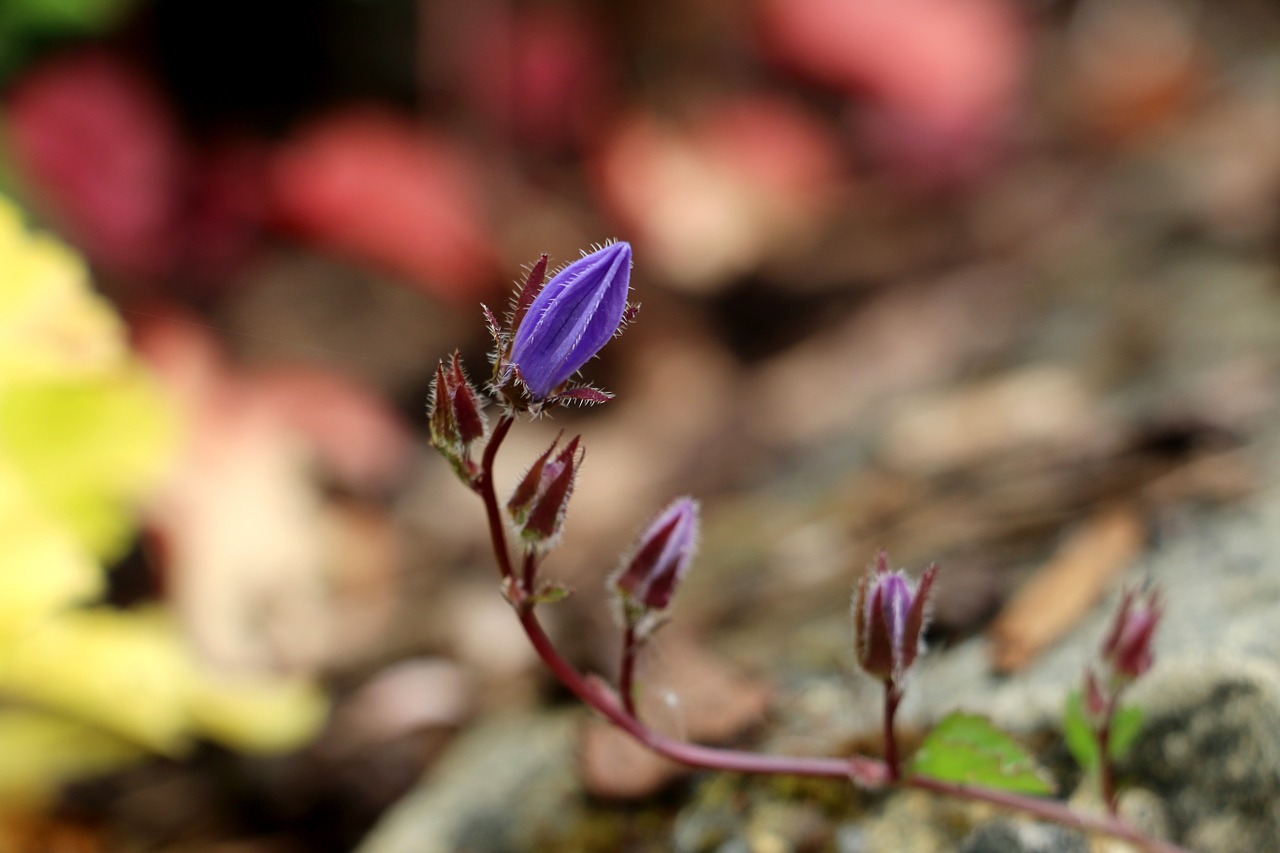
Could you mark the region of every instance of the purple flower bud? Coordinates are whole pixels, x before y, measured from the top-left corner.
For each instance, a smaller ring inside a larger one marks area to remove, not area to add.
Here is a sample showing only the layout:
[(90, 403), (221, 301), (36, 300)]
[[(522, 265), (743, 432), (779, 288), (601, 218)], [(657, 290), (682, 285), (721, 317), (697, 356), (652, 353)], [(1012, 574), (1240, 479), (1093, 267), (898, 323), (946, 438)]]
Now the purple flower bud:
[(568, 265), (543, 286), (518, 322), (510, 355), (511, 363), (516, 366), (534, 398), (545, 399), (570, 378), (614, 336), (622, 322), (628, 296), (632, 253), (629, 243), (617, 241)]
[(556, 451), (561, 437), (557, 436), (550, 447), (536, 460), (520, 481), (507, 504), (507, 508), (522, 540), (531, 547), (548, 548), (556, 541), (562, 529), (578, 468), (583, 456), (579, 451), (580, 437), (574, 437), (562, 450)]
[(625, 559), (610, 582), (626, 603), (639, 613), (665, 610), (671, 601), (676, 588), (686, 572), (696, 549), (699, 524), (699, 507), (696, 501), (688, 497), (675, 500), (657, 516), (640, 536), (631, 555)]
[(1162, 614), (1162, 604), (1157, 593), (1153, 589), (1136, 594), (1131, 590), (1125, 593), (1118, 611), (1102, 647), (1103, 658), (1109, 664), (1114, 677), (1126, 681), (1135, 679), (1150, 669), (1154, 659), (1152, 640)]
[(860, 583), (853, 604), (856, 637), (855, 642), (859, 665), (871, 675), (892, 682), (900, 681), (923, 649), (922, 635), (928, 618), (929, 595), (938, 568), (932, 564), (923, 574), (917, 586), (900, 571), (890, 571), (886, 552), (880, 551), (875, 569), (868, 571)]

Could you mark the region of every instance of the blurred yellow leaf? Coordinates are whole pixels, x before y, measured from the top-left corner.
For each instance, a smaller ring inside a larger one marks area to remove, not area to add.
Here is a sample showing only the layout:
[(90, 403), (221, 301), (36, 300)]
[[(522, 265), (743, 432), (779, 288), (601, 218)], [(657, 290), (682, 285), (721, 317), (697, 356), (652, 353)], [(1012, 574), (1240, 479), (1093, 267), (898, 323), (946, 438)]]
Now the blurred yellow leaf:
[(0, 290), (0, 385), (45, 378), (61, 379), (111, 369), (124, 362), (127, 351), (122, 325), (107, 303), (89, 289), (87, 272), (82, 261), (69, 249), (48, 236), (29, 233), (22, 225), (20, 213), (10, 202), (0, 196), (0, 280), (5, 284)]
[(136, 525), (136, 504), (155, 484), (168, 466), (176, 439), (176, 418), (157, 387), (139, 366), (129, 366), (110, 375), (88, 380), (17, 384), (0, 390), (0, 458), (5, 458), (24, 478), (34, 503), (64, 524), (92, 552), (106, 559), (117, 555)]
[(281, 752), (299, 747), (315, 733), (327, 718), (328, 704), (323, 693), (312, 683), (299, 679), (236, 678), (206, 674), (196, 680), (190, 695), (190, 711), (199, 730), (224, 744), (253, 752)]
[(187, 746), (188, 724), (186, 692), (193, 679), (194, 666), (169, 620), (158, 612), (98, 610), (71, 611), (56, 619), (46, 621), (0, 649), (0, 690), (75, 719), (79, 719), (164, 754), (180, 754)]
[(5, 757), (0, 763), (0, 807), (36, 807), (54, 793), (60, 785), (79, 776), (101, 771), (135, 760), (143, 754), (138, 747), (104, 732), (96, 731), (72, 721), (26, 710), (8, 709), (0, 712), (0, 754)]
[(54, 613), (72, 604), (88, 601), (100, 596), (104, 584), (101, 567), (64, 529), (35, 513), (7, 512), (0, 511), (0, 613), (0, 643), (8, 643)]
[(171, 614), (159, 609), (123, 611), (90, 606), (105, 590), (103, 562), (117, 556), (136, 533), (139, 506), (163, 479), (175, 456), (178, 434), (175, 408), (127, 347), (123, 326), (104, 300), (92, 293), (83, 264), (61, 243), (26, 230), (15, 207), (0, 197), (0, 696), (20, 703), (21, 709), (0, 709), (0, 807), (39, 799), (70, 777), (109, 768), (149, 751), (178, 757), (201, 733), (242, 749), (278, 750), (296, 747), (316, 731), (328, 713), (324, 696), (313, 684), (264, 676), (243, 682), (220, 675), (199, 658)]

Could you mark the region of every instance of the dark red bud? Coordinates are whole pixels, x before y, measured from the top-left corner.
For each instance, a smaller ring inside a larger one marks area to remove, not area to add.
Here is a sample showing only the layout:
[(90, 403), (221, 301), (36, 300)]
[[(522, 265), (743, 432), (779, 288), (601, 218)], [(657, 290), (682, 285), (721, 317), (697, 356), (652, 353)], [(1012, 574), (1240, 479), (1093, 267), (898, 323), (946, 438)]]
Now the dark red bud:
[(457, 425), (459, 434), (464, 445), (468, 445), (483, 438), (487, 430), (487, 421), (475, 390), (466, 376), (462, 366), (460, 355), (455, 351), (452, 360), (449, 383), (452, 387), (452, 401), (453, 415)]
[(575, 436), (566, 446), (558, 451), (559, 435), (549, 448), (534, 462), (518, 484), (507, 504), (507, 508), (520, 535), (528, 544), (541, 547), (549, 546), (558, 536), (563, 524), (578, 468), (583, 456), (580, 450), (580, 437)]
[(1105, 719), (1108, 703), (1105, 695), (1096, 673), (1091, 668), (1086, 671), (1084, 699), (1084, 708), (1089, 718), (1096, 722)]
[(576, 456), (580, 440), (576, 436), (551, 464), (544, 466), (543, 477), (548, 480), (542, 493), (535, 502), (522, 531), (525, 538), (541, 541), (550, 540), (558, 535), (566, 514), (580, 458)]
[(1128, 680), (1135, 679), (1149, 670), (1154, 661), (1153, 638), (1162, 614), (1162, 605), (1156, 592), (1148, 591), (1140, 594), (1129, 591), (1124, 594), (1122, 602), (1102, 647), (1102, 655), (1111, 668), (1114, 676)]
[(698, 503), (690, 498), (681, 498), (669, 505), (649, 526), (641, 535), (634, 551), (622, 564), (612, 581), (614, 588), (628, 601), (645, 611), (661, 611), (668, 607), (678, 585), (687, 570), (695, 551), (699, 524)]
[(530, 270), (525, 282), (518, 294), (516, 305), (512, 318), (511, 329), (518, 328), (527, 313), (530, 306), (543, 287), (549, 258), (548, 254), (542, 254)]
[(461, 443), (458, 427), (453, 415), (452, 399), (442, 361), (437, 368), (433, 391), (430, 403), (429, 422), (432, 445), (444, 452), (457, 446)]

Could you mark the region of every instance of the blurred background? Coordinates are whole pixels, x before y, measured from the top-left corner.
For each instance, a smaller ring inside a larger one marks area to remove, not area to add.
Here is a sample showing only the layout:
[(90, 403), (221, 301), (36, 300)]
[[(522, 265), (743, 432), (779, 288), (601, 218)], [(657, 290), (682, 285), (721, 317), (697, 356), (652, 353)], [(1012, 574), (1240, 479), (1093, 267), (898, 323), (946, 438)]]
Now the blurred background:
[[(503, 454), (507, 483), (562, 429), (583, 432), (587, 455), (562, 546), (547, 569), (579, 590), (547, 615), (575, 662), (609, 674), (618, 646), (601, 583), (640, 525), (675, 493), (701, 497), (707, 518), (702, 553), (647, 670), (664, 724), (701, 740), (773, 739), (779, 698), (814, 672), (852, 678), (846, 612), (852, 582), (881, 546), (914, 570), (936, 559), (946, 570), (932, 642), (988, 636), (991, 668), (1015, 674), (1073, 626), (1145, 548), (1198, 511), (1247, 500), (1261, 477), (1250, 453), (1268, 438), (1276, 392), (1280, 165), (1280, 8), (1253, 0), (474, 0), (2, 0), (0, 7), (0, 734), (0, 851), (341, 851), (357, 849), (406, 793), (454, 791), (453, 820), (484, 799), (469, 771), (523, 803), (520, 815), (473, 817), (467, 850), (666, 849), (687, 781), (591, 729), (567, 735), (561, 805), (540, 811), (533, 792), (485, 776), (535, 743), (569, 703), (537, 666), (497, 588), (479, 508), (425, 444), (427, 391), (438, 359), (456, 347), (482, 377), (487, 343), (478, 303), (503, 306), (522, 270), (545, 251), (558, 264), (611, 237), (633, 242), (639, 322), (585, 371), (617, 401), (518, 427)], [(799, 749), (831, 752), (878, 724), (857, 712)]]

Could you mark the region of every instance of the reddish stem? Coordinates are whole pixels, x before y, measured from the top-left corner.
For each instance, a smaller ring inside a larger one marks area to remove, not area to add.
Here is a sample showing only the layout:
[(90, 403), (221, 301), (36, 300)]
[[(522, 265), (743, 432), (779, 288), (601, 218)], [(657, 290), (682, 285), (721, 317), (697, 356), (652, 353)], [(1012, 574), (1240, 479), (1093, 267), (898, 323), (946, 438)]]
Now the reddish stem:
[(528, 550), (525, 554), (523, 562), (522, 579), (522, 587), (523, 591), (526, 595), (530, 595), (535, 592), (538, 563), (538, 559), (536, 555), (532, 550)]
[(497, 452), (514, 422), (514, 416), (505, 413), (499, 421), (486, 445), (482, 456), (480, 473), (476, 480), (475, 489), (480, 495), (485, 507), (492, 548), (504, 581), (509, 582), (515, 577), (507, 545), (505, 529), (494, 486), (494, 464)]
[(1110, 757), (1110, 751), (1112, 719), (1110, 710), (1106, 718), (1097, 731), (1097, 740), (1099, 751), (1099, 771), (1101, 795), (1109, 813), (1113, 816), (1118, 815), (1118, 799), (1115, 781), (1114, 765)]
[(883, 719), (883, 730), (885, 757), (889, 782), (898, 782), (901, 778), (900, 763), (897, 746), (895, 720), (897, 710), (901, 700), (902, 694), (895, 681), (891, 679), (886, 681), (884, 685), (885, 689)]
[(625, 711), (632, 717), (638, 717), (635, 705), (634, 688), (634, 678), (636, 661), (639, 651), (635, 626), (629, 619), (624, 630), (621, 662), (619, 670), (619, 691)]
[[(667, 737), (649, 728), (636, 717), (633, 704), (627, 700), (634, 677), (634, 660), (629, 674), (619, 678), (627, 688), (621, 700), (602, 680), (582, 674), (558, 652), (535, 615), (531, 593), (516, 582), (493, 482), (493, 466), (497, 450), (513, 423), (512, 415), (502, 416), (482, 456), (482, 470), (475, 486), (485, 503), (493, 549), (521, 625), (538, 656), (563, 685), (583, 701), (644, 746), (673, 761), (692, 767), (730, 772), (849, 779), (862, 786), (876, 788), (893, 781), (908, 787), (984, 802), (1019, 811), (1083, 831), (1101, 833), (1133, 843), (1151, 853), (1191, 853), (1177, 845), (1150, 838), (1113, 815), (1097, 816), (1079, 813), (1058, 801), (912, 775), (901, 777), (892, 723), (902, 694), (888, 687), (886, 695), (886, 763), (862, 756), (835, 758), (781, 756), (703, 746)], [(625, 648), (635, 648), (634, 637)]]
[(1119, 818), (1111, 815), (1101, 816), (1078, 812), (1059, 801), (934, 779), (929, 777), (912, 775), (904, 778), (903, 785), (944, 795), (965, 798), (1015, 810), (1085, 832), (1096, 832), (1129, 842), (1151, 853), (1192, 853), (1186, 848), (1146, 835)]

